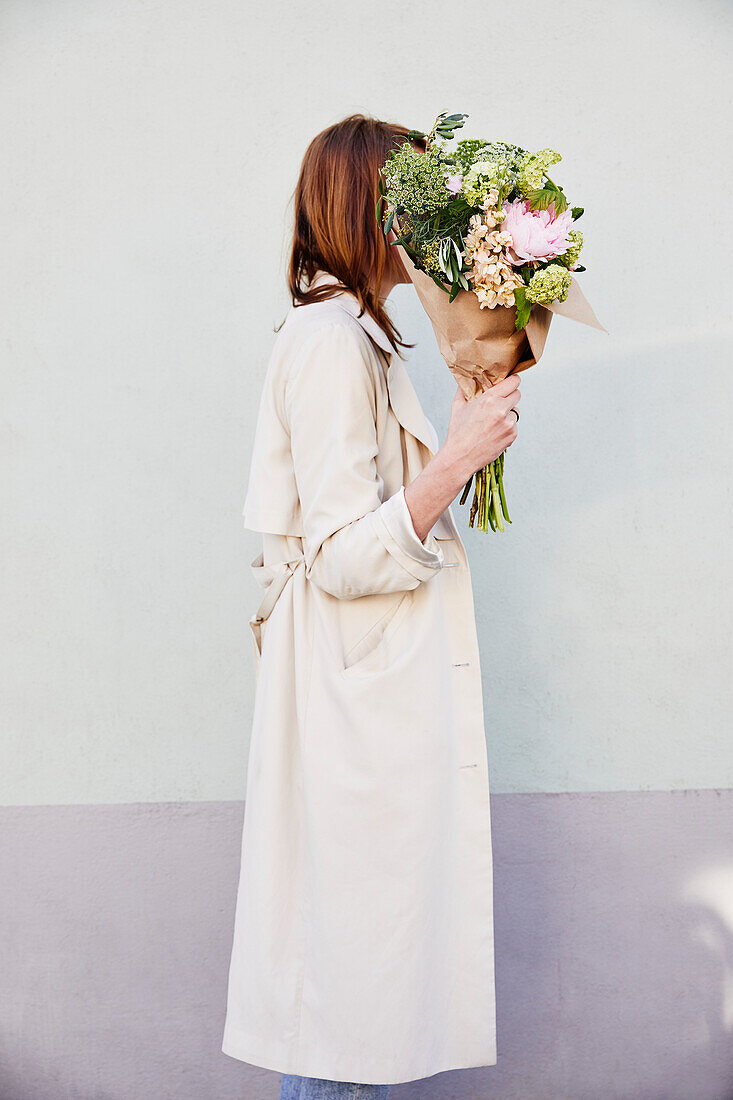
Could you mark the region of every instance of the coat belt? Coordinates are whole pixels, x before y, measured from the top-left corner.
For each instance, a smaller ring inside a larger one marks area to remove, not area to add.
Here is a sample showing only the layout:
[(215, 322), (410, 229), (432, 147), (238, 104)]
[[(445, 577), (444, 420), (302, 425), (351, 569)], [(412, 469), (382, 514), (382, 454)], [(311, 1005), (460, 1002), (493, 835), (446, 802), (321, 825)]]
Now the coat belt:
[(250, 620), (254, 623), (261, 623), (267, 620), (273, 609), (288, 580), (299, 566), (305, 562), (305, 555), (300, 555), (288, 561), (277, 563), (273, 565), (265, 565), (262, 552), (251, 563), (251, 569), (258, 584), (266, 590), (259, 606)]

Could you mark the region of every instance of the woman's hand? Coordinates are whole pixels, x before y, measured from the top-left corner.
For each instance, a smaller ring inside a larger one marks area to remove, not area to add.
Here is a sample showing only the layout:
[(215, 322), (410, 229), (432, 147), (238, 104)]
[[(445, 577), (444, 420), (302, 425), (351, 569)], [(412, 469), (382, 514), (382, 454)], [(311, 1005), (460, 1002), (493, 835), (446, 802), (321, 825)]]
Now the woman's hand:
[(487, 391), (471, 399), (466, 399), (459, 387), (453, 402), (446, 441), (417, 477), (405, 488), (405, 498), (419, 539), (424, 540), (438, 518), (477, 470), (491, 462), (514, 441), (517, 435), (517, 418), (512, 410), (520, 400), (519, 376), (511, 375)]
[(466, 398), (459, 386), (453, 400), (447, 436), (443, 448), (451, 465), (464, 472), (460, 475), (465, 483), (476, 472), (492, 461), (514, 442), (517, 435), (517, 417), (512, 410), (521, 399), (519, 375), (511, 375), (484, 392), (470, 399)]

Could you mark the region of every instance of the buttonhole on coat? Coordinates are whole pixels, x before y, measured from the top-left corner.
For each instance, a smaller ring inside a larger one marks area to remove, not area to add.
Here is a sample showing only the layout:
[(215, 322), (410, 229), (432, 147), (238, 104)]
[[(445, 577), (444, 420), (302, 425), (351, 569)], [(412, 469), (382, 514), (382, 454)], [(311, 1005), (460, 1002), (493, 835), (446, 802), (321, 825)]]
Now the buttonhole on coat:
[(460, 766), (460, 769), (473, 768), (475, 768), (479, 765), (476, 763), (472, 763), (474, 764), (469, 764)]
[(452, 667), (468, 667), (470, 664), (470, 662), (460, 662), (456, 663), (453, 663)]

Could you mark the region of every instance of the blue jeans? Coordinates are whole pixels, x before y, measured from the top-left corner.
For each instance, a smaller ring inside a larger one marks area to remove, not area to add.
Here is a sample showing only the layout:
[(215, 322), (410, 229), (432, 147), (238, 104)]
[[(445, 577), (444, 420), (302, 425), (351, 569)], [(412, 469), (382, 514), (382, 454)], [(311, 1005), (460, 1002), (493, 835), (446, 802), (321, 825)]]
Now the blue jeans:
[(326, 1080), (322, 1079), (283, 1074), (279, 1096), (279, 1100), (387, 1100), (390, 1086), (383, 1084), (364, 1084)]

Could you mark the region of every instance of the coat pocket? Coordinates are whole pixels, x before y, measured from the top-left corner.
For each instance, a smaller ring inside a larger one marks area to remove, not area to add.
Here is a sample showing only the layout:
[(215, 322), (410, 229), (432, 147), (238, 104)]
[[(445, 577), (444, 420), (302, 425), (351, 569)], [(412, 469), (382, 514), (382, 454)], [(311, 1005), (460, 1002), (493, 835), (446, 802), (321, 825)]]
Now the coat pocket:
[(387, 656), (392, 641), (408, 614), (414, 598), (413, 589), (396, 594), (393, 602), (380, 617), (355, 644), (351, 646), (344, 657), (342, 670), (345, 675), (350, 675), (356, 672), (375, 672), (388, 665)]

